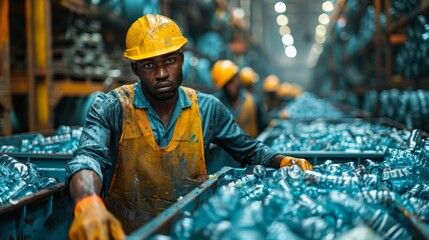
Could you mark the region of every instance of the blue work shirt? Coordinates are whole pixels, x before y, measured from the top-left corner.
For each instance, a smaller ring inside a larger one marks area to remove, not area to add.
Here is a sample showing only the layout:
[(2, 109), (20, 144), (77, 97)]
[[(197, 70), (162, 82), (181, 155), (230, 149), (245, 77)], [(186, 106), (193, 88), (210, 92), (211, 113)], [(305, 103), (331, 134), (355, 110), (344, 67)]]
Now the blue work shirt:
[[(78, 148), (74, 154), (74, 158), (68, 162), (66, 169), (68, 181), (75, 172), (85, 169), (96, 171), (103, 183), (102, 196), (106, 194), (111, 182), (116, 162), (123, 121), (123, 109), (115, 91), (111, 91), (106, 94), (99, 94), (93, 101), (88, 111), (85, 125), (83, 129)], [(204, 150), (206, 157), (211, 143), (222, 147), (237, 161), (243, 164), (254, 164), (269, 165), (270, 159), (278, 154), (261, 142), (250, 137), (237, 125), (227, 108), (214, 96), (197, 91), (199, 109), (202, 123), (204, 143)], [(159, 146), (164, 147), (171, 141), (177, 120), (183, 109), (189, 107), (192, 103), (188, 98), (184, 90), (180, 88), (177, 102), (168, 125), (166, 129), (161, 119), (142, 92), (140, 81), (134, 84), (135, 96), (133, 104), (136, 108), (145, 109), (155, 137)]]

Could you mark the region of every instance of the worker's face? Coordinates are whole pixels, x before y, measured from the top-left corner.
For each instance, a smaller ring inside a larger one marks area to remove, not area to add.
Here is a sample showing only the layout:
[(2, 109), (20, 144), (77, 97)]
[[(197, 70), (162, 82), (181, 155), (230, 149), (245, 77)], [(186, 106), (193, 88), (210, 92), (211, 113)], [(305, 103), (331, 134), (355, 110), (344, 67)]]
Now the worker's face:
[(224, 87), (224, 90), (228, 96), (232, 99), (234, 99), (238, 97), (239, 95), (241, 84), (240, 78), (239, 78), (238, 75), (234, 76), (232, 80), (227, 83)]
[(182, 70), (183, 58), (184, 60), (183, 54), (178, 51), (167, 54), (137, 61), (130, 63), (134, 74), (140, 78), (143, 92), (149, 98), (154, 98), (158, 100), (166, 100), (176, 96), (178, 91), (178, 88), (181, 84), (183, 79)]

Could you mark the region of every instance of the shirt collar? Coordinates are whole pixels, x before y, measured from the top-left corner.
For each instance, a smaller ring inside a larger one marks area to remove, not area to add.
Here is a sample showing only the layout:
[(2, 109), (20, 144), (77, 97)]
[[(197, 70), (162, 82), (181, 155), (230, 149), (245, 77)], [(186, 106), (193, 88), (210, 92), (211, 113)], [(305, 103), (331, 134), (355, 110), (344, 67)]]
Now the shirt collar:
[[(136, 108), (141, 108), (146, 109), (151, 108), (150, 102), (147, 99), (144, 95), (141, 88), (141, 83), (139, 80), (138, 82), (134, 84), (134, 101), (133, 103)], [(182, 87), (179, 87), (179, 93), (178, 100), (176, 104), (176, 107), (178, 107), (182, 109), (185, 108), (192, 106), (192, 102), (190, 101)]]

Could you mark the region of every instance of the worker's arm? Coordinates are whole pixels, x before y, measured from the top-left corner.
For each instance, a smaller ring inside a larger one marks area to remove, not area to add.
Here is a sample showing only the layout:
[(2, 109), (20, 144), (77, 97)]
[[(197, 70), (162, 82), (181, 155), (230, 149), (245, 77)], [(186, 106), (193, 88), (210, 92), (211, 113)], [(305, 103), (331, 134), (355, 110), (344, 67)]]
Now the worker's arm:
[(71, 227), (69, 231), (69, 239), (125, 239), (125, 234), (120, 223), (106, 208), (103, 201), (99, 196), (99, 194), (101, 187), (101, 181), (98, 175), (94, 171), (88, 170), (81, 170), (72, 176), (70, 183), (70, 191), (72, 196), (76, 203), (74, 211), (74, 219)]
[(280, 166), (281, 162), (284, 157), (283, 155), (274, 155), (276, 156), (272, 157), (268, 165), (268, 167), (276, 168), (280, 168)]
[(117, 147), (119, 143), (119, 139), (122, 120), (122, 112), (119, 103), (113, 94), (102, 94), (94, 99), (88, 111), (85, 125), (80, 139), (78, 148), (73, 159), (68, 162), (67, 167), (67, 181), (71, 195), (75, 202), (74, 215), (74, 219), (72, 225), (69, 230), (69, 239), (124, 239), (125, 235), (120, 223), (107, 209), (100, 195), (103, 184), (108, 184), (110, 180), (109, 174), (105, 174), (115, 165), (112, 156), (116, 156)]
[(243, 164), (257, 165), (256, 164), (277, 168), (285, 166), (291, 166), (295, 164), (299, 166), (304, 170), (311, 169), (311, 165), (304, 159), (282, 156), (260, 141), (254, 139), (247, 134), (238, 126), (233, 117), (226, 107), (216, 98), (212, 96), (207, 96), (203, 94), (200, 94), (201, 98), (200, 107), (203, 117), (203, 126), (205, 137), (205, 142), (208, 143), (212, 142), (220, 146), (237, 161)]
[[(99, 194), (101, 189), (101, 196), (105, 196), (106, 191), (108, 188), (112, 178), (115, 161), (117, 155), (122, 125), (122, 108), (120, 102), (112, 92), (108, 94), (101, 94), (94, 99), (88, 110), (85, 126), (83, 128), (78, 147), (74, 154), (74, 158), (67, 163), (66, 168), (67, 182), (73, 195), (76, 188), (83, 186), (89, 189), (81, 189)], [(84, 185), (89, 182), (95, 182), (94, 189), (92, 189), (93, 185)], [(75, 198), (80, 198), (80, 193), (76, 192)], [(93, 173), (89, 175), (84, 170), (89, 170)], [(82, 178), (81, 174), (85, 174)]]
[(81, 199), (89, 195), (93, 195), (94, 194), (98, 195), (100, 194), (101, 186), (101, 182), (100, 178), (94, 171), (90, 170), (81, 170), (73, 175), (71, 178), (69, 185), (72, 198), (75, 202), (77, 202)]

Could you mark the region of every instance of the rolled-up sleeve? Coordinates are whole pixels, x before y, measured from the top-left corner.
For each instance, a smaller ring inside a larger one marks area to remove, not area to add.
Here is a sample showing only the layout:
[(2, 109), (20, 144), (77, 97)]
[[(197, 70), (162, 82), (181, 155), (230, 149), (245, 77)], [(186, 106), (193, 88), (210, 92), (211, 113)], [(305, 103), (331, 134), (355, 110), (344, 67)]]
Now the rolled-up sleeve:
[(205, 134), (205, 141), (211, 142), (221, 147), (237, 161), (243, 164), (258, 164), (268, 166), (270, 161), (277, 153), (261, 142), (251, 137), (242, 130), (234, 120), (233, 116), (223, 104), (216, 98), (212, 96), (208, 96), (204, 94), (200, 103), (201, 104), (200, 108), (203, 116), (203, 127)]
[(74, 158), (68, 162), (66, 169), (67, 181), (78, 171), (86, 169), (95, 171), (103, 182), (103, 173), (112, 168), (117, 156), (117, 152), (112, 153), (110, 149), (117, 151), (119, 143), (119, 139), (122, 123), (122, 107), (114, 92), (111, 92), (107, 94), (99, 94), (93, 101), (88, 111), (84, 128), (81, 137), (80, 137), (78, 150), (74, 154)]

